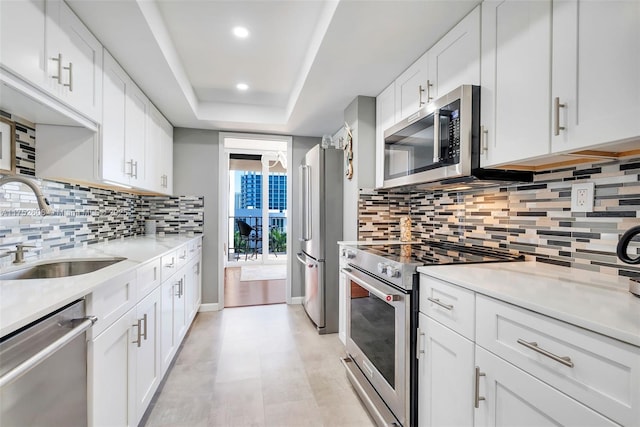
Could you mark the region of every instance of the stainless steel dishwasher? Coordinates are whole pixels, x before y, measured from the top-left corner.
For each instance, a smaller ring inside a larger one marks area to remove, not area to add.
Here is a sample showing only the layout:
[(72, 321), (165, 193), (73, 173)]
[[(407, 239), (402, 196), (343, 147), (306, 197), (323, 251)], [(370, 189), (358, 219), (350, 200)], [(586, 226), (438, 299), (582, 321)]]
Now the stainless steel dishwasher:
[(0, 339), (0, 423), (1, 427), (24, 426), (87, 426), (87, 387), (86, 330), (90, 328), (97, 319), (92, 316), (85, 316), (85, 300), (78, 300), (38, 320), (11, 334)]

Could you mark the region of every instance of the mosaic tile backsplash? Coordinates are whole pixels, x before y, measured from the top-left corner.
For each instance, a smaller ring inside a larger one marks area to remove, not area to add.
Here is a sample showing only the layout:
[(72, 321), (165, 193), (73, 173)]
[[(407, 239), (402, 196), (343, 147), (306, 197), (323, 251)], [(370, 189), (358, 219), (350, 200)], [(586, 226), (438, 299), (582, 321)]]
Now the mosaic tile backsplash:
[[(157, 233), (173, 234), (184, 233), (203, 233), (204, 197), (192, 196), (144, 196), (45, 180), (38, 180), (45, 195), (56, 212), (53, 216), (39, 216), (35, 195), (23, 185), (13, 183), (5, 184), (0, 192), (0, 254), (13, 249), (18, 242), (38, 246), (38, 253), (45, 253), (119, 238), (144, 234), (144, 221), (148, 219), (157, 220)], [(0, 258), (0, 264), (6, 264), (8, 257)], [(31, 257), (36, 254), (32, 250)]]
[[(11, 262), (11, 256), (2, 255), (7, 251), (15, 249), (17, 243), (33, 245), (39, 248), (26, 253), (27, 258), (40, 254), (104, 241), (144, 234), (144, 220), (156, 220), (156, 232), (168, 234), (189, 233), (203, 233), (204, 198), (197, 196), (145, 196), (72, 184), (36, 179), (55, 211), (55, 215), (42, 217), (39, 213), (35, 195), (25, 185), (14, 183), (5, 184), (0, 190), (0, 266)], [(36, 146), (35, 125), (0, 110), (0, 115), (16, 122), (16, 174), (35, 178)]]
[[(399, 217), (405, 215), (411, 216), (413, 225), (412, 235), (414, 240), (435, 239), (517, 251), (541, 262), (623, 276), (640, 276), (640, 268), (622, 263), (616, 257), (616, 248), (620, 235), (631, 227), (640, 225), (640, 158), (581, 165), (535, 174), (533, 183), (463, 192), (408, 192), (361, 190), (359, 202), (359, 238), (363, 240), (399, 238)], [(595, 186), (595, 204), (593, 213), (571, 213), (571, 185), (577, 182), (593, 182)]]

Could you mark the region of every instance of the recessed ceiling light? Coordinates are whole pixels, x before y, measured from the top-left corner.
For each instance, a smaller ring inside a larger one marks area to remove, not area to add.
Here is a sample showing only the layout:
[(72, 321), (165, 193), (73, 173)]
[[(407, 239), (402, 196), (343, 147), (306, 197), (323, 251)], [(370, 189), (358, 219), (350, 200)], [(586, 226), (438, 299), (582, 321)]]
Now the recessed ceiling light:
[(238, 38), (246, 38), (249, 36), (249, 32), (247, 28), (239, 26), (233, 28), (233, 34)]
[(248, 90), (249, 86), (245, 83), (238, 83), (236, 86), (237, 89), (241, 91), (244, 91)]

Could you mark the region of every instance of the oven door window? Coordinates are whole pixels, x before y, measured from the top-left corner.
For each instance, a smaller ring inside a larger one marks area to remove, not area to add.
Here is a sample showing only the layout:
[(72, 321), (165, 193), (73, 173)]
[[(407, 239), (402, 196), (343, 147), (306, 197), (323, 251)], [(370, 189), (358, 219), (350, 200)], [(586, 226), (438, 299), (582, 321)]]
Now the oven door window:
[(437, 167), (437, 161), (434, 162), (434, 152), (435, 148), (434, 137), (434, 114), (431, 114), (407, 126), (401, 130), (385, 138), (384, 165), (384, 179), (393, 179), (417, 173)]
[(350, 337), (385, 379), (391, 387), (395, 389), (395, 338), (396, 334), (395, 315), (395, 308), (384, 301), (373, 295), (353, 281), (351, 281), (351, 293), (350, 306), (351, 310), (350, 325)]

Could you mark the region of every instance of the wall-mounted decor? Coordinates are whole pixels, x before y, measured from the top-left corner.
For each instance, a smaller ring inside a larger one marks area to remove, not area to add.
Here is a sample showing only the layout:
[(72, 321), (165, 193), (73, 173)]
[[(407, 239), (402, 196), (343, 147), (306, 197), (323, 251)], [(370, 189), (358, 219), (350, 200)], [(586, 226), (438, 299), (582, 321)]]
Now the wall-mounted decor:
[(15, 173), (15, 123), (9, 120), (0, 117), (0, 173), (6, 174), (7, 173)]
[(353, 177), (353, 137), (352, 132), (350, 128), (346, 122), (345, 124), (345, 128), (347, 135), (346, 142), (344, 146), (345, 156), (345, 174), (350, 181)]

